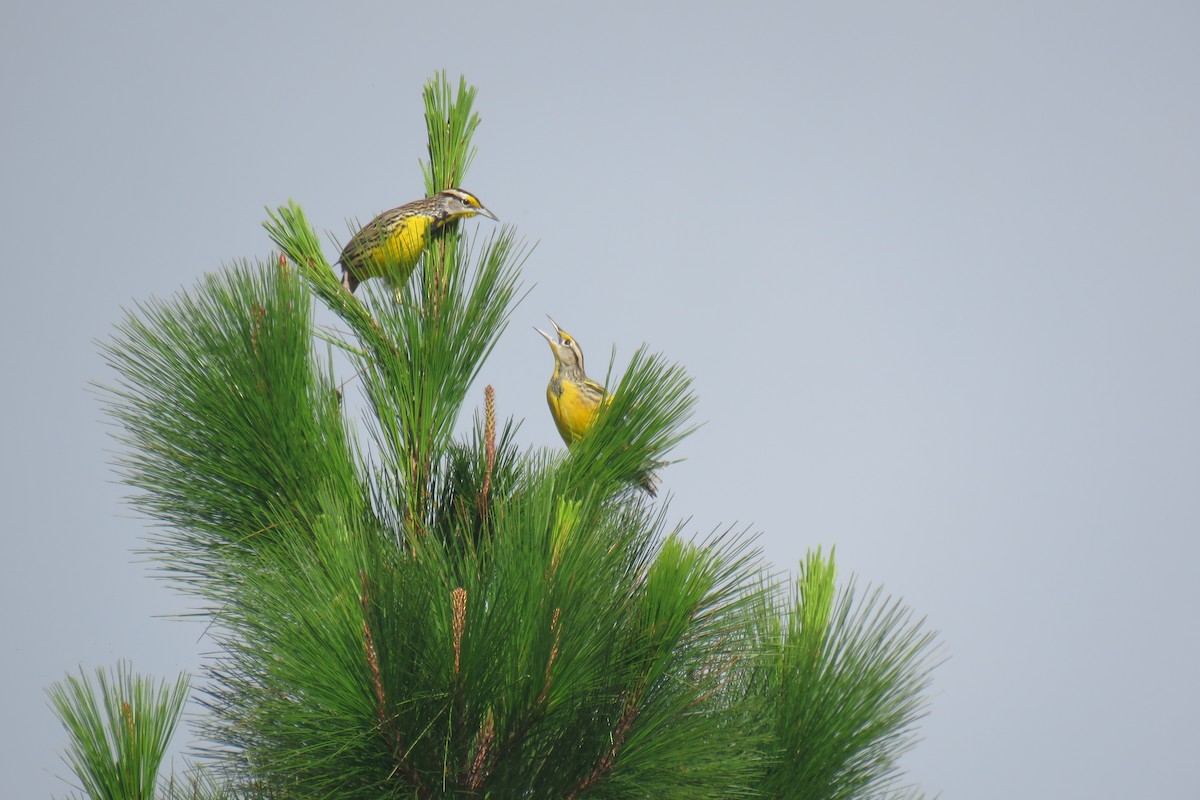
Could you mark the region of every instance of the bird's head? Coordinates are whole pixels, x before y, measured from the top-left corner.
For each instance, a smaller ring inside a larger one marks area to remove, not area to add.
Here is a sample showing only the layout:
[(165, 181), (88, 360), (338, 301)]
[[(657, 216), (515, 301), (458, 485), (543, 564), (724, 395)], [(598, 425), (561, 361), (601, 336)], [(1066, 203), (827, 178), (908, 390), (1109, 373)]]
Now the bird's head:
[(562, 329), (552, 318), (548, 317), (555, 329), (556, 334), (552, 335), (535, 327), (534, 329), (546, 339), (552, 350), (556, 361), (556, 366), (566, 370), (577, 370), (581, 375), (584, 371), (582, 350), (574, 338)]
[(467, 218), (478, 215), (497, 221), (497, 217), (492, 212), (485, 208), (477, 197), (471, 193), (461, 189), (453, 188), (442, 191), (434, 196), (434, 210), (433, 215), (440, 224), (450, 223), (458, 219)]

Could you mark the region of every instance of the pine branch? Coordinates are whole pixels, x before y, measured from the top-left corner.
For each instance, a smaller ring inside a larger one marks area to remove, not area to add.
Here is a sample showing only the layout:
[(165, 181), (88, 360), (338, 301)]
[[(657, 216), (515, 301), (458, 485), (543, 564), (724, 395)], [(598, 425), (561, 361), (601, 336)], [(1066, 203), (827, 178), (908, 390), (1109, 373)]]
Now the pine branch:
[(428, 196), (445, 189), (462, 186), (466, 172), (474, 158), (477, 150), (470, 144), (481, 119), (472, 111), (477, 89), (467, 84), (464, 76), (460, 77), (457, 92), (453, 94), (445, 71), (428, 83), (423, 94), (424, 98), (429, 160), (420, 162)]
[(170, 302), (154, 301), (143, 305), (122, 324), (103, 352), (120, 377), (116, 387), (107, 390), (108, 408), (128, 449), (120, 461), (126, 480), (143, 492), (135, 500), (146, 513), (167, 525), (153, 543), (153, 551), (167, 571), (223, 604), (244, 567), (280, 542), (281, 530), (331, 511), (324, 500), (332, 495), (350, 516), (363, 514), (363, 493), (331, 376), (319, 369), (312, 356), (311, 300), (293, 272), (285, 267), (243, 264), (206, 279), (192, 292), (180, 294)]
[(924, 693), (938, 659), (935, 635), (898, 602), (886, 599), (877, 588), (859, 600), (853, 581), (839, 593), (835, 591), (833, 561), (811, 552), (797, 581), (788, 631), (778, 642), (778, 669), (763, 688), (767, 696), (782, 699), (774, 708), (775, 761), (764, 783), (772, 796), (803, 798), (852, 798), (881, 796), (904, 790), (899, 784), (898, 757), (914, 745), (913, 726), (926, 712)]
[(182, 674), (172, 686), (135, 675), (127, 664), (121, 663), (110, 673), (97, 669), (94, 683), (81, 672), (79, 677), (71, 676), (47, 689), (52, 705), (71, 740), (64, 759), (72, 769), (86, 795), (94, 800), (126, 800), (130, 798), (151, 798), (156, 795), (159, 771), (169, 743), (181, 715), (188, 691), (188, 677)]
[(675, 446), (694, 431), (695, 427), (687, 425), (697, 401), (691, 390), (691, 379), (679, 365), (669, 364), (661, 355), (649, 353), (643, 346), (635, 353), (613, 395), (613, 400), (602, 412), (587, 436), (573, 444), (558, 470), (557, 478), (566, 494), (582, 491), (596, 491), (607, 497), (631, 487), (644, 487), (655, 479), (649, 474), (655, 469), (668, 464), (667, 456)]

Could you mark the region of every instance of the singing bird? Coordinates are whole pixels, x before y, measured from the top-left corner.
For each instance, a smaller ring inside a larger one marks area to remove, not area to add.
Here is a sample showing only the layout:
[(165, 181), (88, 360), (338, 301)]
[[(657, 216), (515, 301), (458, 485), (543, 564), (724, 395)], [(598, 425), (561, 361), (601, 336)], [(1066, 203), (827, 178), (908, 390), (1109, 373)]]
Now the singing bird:
[(459, 220), (477, 215), (498, 220), (475, 195), (462, 189), (451, 188), (429, 197), (408, 203), (380, 214), (355, 234), (344, 248), (338, 261), (342, 266), (342, 285), (352, 294), (361, 282), (376, 277), (385, 277), (393, 288), (400, 289), (410, 276), (432, 233)]
[[(586, 376), (583, 352), (575, 338), (561, 328), (553, 319), (548, 317), (556, 330), (553, 335), (534, 327), (549, 343), (555, 359), (554, 370), (547, 386), (547, 401), (556, 426), (565, 443), (570, 447), (587, 433), (595, 422), (601, 410), (612, 402), (612, 397), (602, 385)], [(657, 493), (657, 478), (648, 470), (637, 481), (652, 497)]]

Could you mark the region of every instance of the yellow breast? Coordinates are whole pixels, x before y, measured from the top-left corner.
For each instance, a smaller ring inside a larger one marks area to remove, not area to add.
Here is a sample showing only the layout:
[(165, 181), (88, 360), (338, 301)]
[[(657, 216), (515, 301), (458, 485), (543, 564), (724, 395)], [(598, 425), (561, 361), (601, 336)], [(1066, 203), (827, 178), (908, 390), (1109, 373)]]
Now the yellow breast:
[[(571, 445), (586, 433), (594, 423), (602, 406), (595, 394), (586, 393), (576, 384), (566, 381), (557, 383), (553, 379), (547, 389), (547, 400), (558, 431), (566, 444)], [(606, 397), (605, 403), (611, 402), (611, 397)]]
[(407, 279), (423, 250), (431, 226), (432, 218), (425, 216), (414, 216), (405, 220), (385, 237), (364, 251), (361, 260), (362, 268), (355, 264), (355, 269), (362, 277), (387, 277), (395, 282), (402, 283)]

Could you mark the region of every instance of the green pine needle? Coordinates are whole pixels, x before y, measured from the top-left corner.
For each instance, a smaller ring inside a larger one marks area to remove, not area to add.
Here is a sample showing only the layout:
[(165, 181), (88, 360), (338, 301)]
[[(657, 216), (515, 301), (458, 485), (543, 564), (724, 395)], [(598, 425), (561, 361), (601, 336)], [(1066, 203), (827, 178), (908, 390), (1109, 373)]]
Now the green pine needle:
[(93, 681), (81, 672), (49, 687), (48, 692), (52, 706), (67, 732), (70, 740), (64, 759), (72, 769), (82, 791), (93, 800), (127, 800), (131, 798), (152, 798), (156, 796), (159, 772), (172, 735), (177, 725), (188, 694), (188, 677), (182, 674), (171, 686), (134, 674), (128, 664), (121, 662), (112, 671), (97, 670)]

